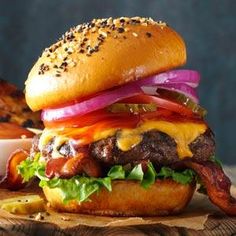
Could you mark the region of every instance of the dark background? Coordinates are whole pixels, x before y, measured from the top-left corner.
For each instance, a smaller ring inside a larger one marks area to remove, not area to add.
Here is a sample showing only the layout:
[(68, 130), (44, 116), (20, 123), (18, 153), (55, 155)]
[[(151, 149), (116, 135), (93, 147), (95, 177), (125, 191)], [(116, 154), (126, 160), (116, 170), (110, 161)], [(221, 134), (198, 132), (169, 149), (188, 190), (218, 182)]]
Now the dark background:
[(218, 150), (217, 156), (227, 164), (236, 164), (236, 156), (235, 152), (236, 146), (235, 136), (236, 130), (236, 20), (236, 1), (230, 0), (146, 0), (72, 0), (0, 0), (0, 76), (22, 88), (28, 73), (33, 64), (37, 59), (43, 49), (54, 42), (70, 27), (89, 20), (93, 18), (99, 18), (113, 16), (150, 16), (157, 20), (161, 20), (165, 21), (184, 37), (187, 45), (188, 55), (188, 62), (186, 68), (196, 69), (200, 71), (202, 75), (201, 85), (199, 91), (202, 105), (208, 109), (208, 120), (216, 135)]

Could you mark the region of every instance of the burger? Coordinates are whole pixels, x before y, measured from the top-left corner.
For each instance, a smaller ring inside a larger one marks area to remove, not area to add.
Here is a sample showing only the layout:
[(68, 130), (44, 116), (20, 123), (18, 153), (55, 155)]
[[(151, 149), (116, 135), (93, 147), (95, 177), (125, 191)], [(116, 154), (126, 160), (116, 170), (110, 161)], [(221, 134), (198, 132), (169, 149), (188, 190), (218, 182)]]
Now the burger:
[(204, 119), (206, 110), (199, 105), (196, 89), (201, 78), (197, 71), (185, 69), (175, 69), (184, 65), (186, 61), (186, 46), (180, 35), (162, 21), (156, 22), (150, 18), (132, 17), (96, 19), (72, 28), (57, 42), (45, 50), (30, 72), (26, 84), (26, 101), (33, 111), (42, 111), (41, 116), (45, 126), (42, 134), (35, 136), (29, 157), (19, 165), (18, 169), (25, 183), (36, 176), (40, 179), (39, 184), (43, 189), (46, 198), (50, 205), (58, 211), (113, 216), (151, 216), (176, 214), (182, 211), (190, 201), (197, 186), (208, 195), (211, 201), (228, 214), (236, 214), (235, 200), (230, 196), (231, 183), (215, 157), (215, 146), (214, 135)]

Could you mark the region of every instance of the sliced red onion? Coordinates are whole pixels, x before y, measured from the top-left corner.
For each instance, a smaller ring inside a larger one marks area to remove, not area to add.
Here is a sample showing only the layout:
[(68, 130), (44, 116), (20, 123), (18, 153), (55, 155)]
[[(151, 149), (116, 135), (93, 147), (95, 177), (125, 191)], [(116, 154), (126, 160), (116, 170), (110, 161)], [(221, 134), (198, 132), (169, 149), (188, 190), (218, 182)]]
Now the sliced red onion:
[(157, 89), (165, 89), (171, 91), (177, 92), (182, 94), (189, 98), (196, 103), (200, 102), (199, 101), (196, 91), (196, 90), (187, 84), (174, 83), (172, 84), (160, 84), (156, 86), (143, 86), (142, 89), (144, 92), (144, 93), (148, 94), (153, 95), (157, 94)]
[[(196, 91), (194, 89), (199, 85), (200, 76), (197, 71), (189, 70), (174, 70), (168, 72), (155, 75), (129, 83), (118, 88), (111, 90), (104, 91), (103, 93), (87, 100), (70, 105), (60, 108), (45, 109), (42, 113), (42, 120), (47, 122), (54, 121), (63, 120), (71, 117), (83, 115), (96, 110), (101, 109), (121, 100), (127, 98), (143, 93), (143, 89), (148, 94), (154, 94), (149, 92), (151, 90), (161, 88), (181, 93), (192, 99), (193, 101), (198, 102)], [(146, 90), (148, 88), (149, 91)]]
[(140, 87), (132, 84), (128, 84), (121, 87), (111, 90), (105, 91), (101, 94), (84, 101), (80, 102), (60, 108), (46, 109), (42, 111), (41, 117), (43, 121), (48, 121), (63, 120), (74, 116), (83, 115), (96, 110), (101, 109), (119, 101), (123, 99), (127, 98), (143, 93)]
[(133, 82), (133, 84), (135, 84), (139, 86), (150, 86), (162, 84), (183, 83), (193, 88), (195, 88), (198, 86), (200, 79), (200, 75), (197, 71), (191, 70), (173, 70), (171, 71), (155, 75)]

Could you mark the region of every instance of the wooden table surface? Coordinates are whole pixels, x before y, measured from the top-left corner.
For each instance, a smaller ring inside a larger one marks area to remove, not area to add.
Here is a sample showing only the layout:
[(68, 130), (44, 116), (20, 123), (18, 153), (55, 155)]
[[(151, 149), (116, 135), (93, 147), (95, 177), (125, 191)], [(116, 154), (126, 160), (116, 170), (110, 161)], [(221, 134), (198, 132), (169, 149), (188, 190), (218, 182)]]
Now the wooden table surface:
[[(41, 235), (46, 236), (53, 235), (58, 236), (62, 236), (87, 235), (169, 235), (173, 236), (178, 235), (201, 235), (218, 236), (236, 235), (236, 217), (228, 217), (222, 213), (218, 212), (213, 215), (209, 216), (204, 226), (204, 230), (198, 230), (190, 229), (182, 227), (171, 227), (160, 223), (156, 224), (137, 225), (127, 226), (116, 226), (98, 227), (82, 225), (82, 224), (74, 227), (66, 228), (62, 228), (56, 224), (48, 223), (41, 221), (35, 221), (28, 219), (11, 218), (5, 217), (0, 217), (0, 236), (14, 235), (21, 236), (29, 235), (36, 236)], [(230, 177), (233, 183), (236, 183), (236, 167), (225, 167), (226, 172)]]

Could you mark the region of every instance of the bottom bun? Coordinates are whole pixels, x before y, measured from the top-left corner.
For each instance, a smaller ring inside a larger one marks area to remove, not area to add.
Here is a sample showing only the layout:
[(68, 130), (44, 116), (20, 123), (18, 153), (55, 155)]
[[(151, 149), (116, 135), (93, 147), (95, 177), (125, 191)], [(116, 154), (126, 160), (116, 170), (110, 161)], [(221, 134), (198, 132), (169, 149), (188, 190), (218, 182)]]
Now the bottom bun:
[(51, 188), (45, 187), (43, 188), (46, 198), (52, 207), (59, 211), (75, 213), (82, 213), (98, 215), (115, 216), (160, 216), (177, 214), (182, 211), (192, 198), (195, 188), (195, 184), (185, 185), (179, 184), (172, 180), (157, 180), (156, 183), (147, 189), (142, 188), (139, 182), (131, 181), (124, 181), (120, 180), (112, 182), (112, 191), (110, 192), (103, 187), (99, 193), (95, 193), (90, 196), (90, 201), (80, 203), (74, 200), (70, 201), (66, 204), (63, 203), (61, 190), (58, 188)]

